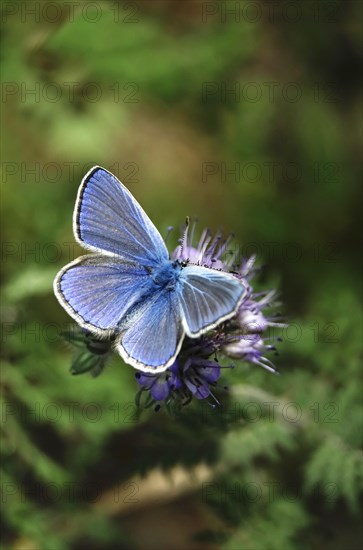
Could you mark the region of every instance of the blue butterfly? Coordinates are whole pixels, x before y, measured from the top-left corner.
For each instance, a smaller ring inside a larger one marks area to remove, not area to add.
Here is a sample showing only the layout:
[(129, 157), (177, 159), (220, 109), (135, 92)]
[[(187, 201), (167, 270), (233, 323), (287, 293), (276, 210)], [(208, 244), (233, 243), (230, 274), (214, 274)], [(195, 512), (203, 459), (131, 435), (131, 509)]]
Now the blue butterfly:
[(116, 334), (115, 347), (125, 362), (142, 371), (155, 373), (165, 371), (175, 360), (180, 350), (185, 335), (195, 338), (235, 315), (245, 294), (245, 288), (239, 280), (230, 274), (180, 260), (171, 260), (161, 235), (138, 203), (124, 185), (113, 174), (96, 165), (84, 177), (79, 189), (73, 217), (73, 229), (76, 240), (83, 247), (93, 252), (77, 259), (64, 267), (57, 275), (54, 282), (54, 292), (60, 303), (79, 325), (101, 338)]

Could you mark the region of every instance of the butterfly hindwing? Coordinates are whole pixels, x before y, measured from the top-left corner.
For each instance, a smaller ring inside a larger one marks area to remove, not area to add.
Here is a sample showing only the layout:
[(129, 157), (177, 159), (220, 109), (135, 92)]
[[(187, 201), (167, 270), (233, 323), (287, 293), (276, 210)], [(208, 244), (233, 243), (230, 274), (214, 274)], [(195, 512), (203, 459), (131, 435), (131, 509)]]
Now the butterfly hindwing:
[(131, 363), (134, 367), (146, 372), (162, 372), (173, 363), (180, 349), (184, 335), (179, 303), (176, 292), (164, 288), (147, 297), (133, 313), (132, 318), (128, 321), (129, 327), (122, 333), (117, 346), (118, 351), (126, 362)]
[(212, 328), (223, 321), (233, 316), (236, 312), (240, 304), (245, 292), (245, 288), (242, 283), (231, 274), (226, 273), (200, 266), (194, 265), (188, 265), (182, 271), (180, 279), (180, 283), (179, 298), (183, 314), (186, 333), (191, 337), (195, 337)]
[(139, 204), (123, 184), (108, 171), (100, 167), (94, 167), (85, 176), (79, 189), (74, 214), (74, 231), (77, 241), (84, 247), (97, 252), (104, 252), (118, 255), (128, 262), (135, 263), (145, 266), (154, 266), (159, 262), (168, 258), (168, 253), (164, 243), (159, 233)]

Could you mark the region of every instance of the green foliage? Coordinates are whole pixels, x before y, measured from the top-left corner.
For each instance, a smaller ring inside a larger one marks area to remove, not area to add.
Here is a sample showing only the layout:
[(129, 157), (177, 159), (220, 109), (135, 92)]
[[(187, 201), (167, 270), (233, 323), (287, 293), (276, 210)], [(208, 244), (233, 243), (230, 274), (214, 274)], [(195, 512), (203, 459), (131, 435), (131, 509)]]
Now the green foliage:
[(356, 511), (358, 508), (358, 499), (363, 488), (362, 477), (362, 452), (357, 449), (353, 449), (345, 447), (341, 439), (337, 437), (331, 437), (322, 443), (314, 453), (306, 469), (306, 489), (308, 493), (320, 485), (331, 506), (339, 496), (344, 497), (350, 507)]
[[(308, 524), (308, 517), (300, 503), (288, 502), (283, 499), (275, 501), (273, 506), (268, 507), (266, 511), (257, 511), (251, 517), (247, 527), (236, 531), (236, 532), (223, 547), (227, 550), (239, 548), (248, 548), (252, 550), (262, 550), (268, 548), (272, 550), (278, 550), (282, 548), (289, 550), (294, 550), (298, 548), (304, 548), (304, 545), (298, 542), (301, 532)], [(284, 518), (283, 524), (280, 518)]]
[[(360, 507), (362, 496), (361, 328), (358, 283), (360, 279), (358, 248), (360, 85), (357, 78), (359, 2), (301, 2), (303, 17), (295, 24), (281, 14), (272, 21), (267, 12), (256, 22), (221, 17), (221, 11), (202, 22), (202, 2), (103, 2), (100, 21), (90, 23), (96, 8), (80, 1), (71, 17), (66, 2), (58, 2), (62, 16), (52, 23), (48, 17), (20, 16), (26, 2), (8, 2), (3, 9), (17, 12), (4, 18), (3, 79), (11, 92), (4, 98), (2, 212), (7, 221), (3, 228), (2, 375), (1, 382), (2, 442), (2, 484), (5, 548), (51, 548), (55, 550), (161, 547), (158, 537), (171, 525), (188, 534), (180, 547), (199, 541), (200, 548), (288, 550), (359, 548)], [(256, 253), (263, 268), (256, 290), (278, 286), (291, 327), (270, 333), (284, 338), (275, 361), (281, 376), (273, 376), (259, 367), (241, 364), (224, 372), (228, 390), (216, 389), (219, 408), (198, 401), (179, 411), (136, 410), (137, 385), (133, 370), (114, 354), (90, 358), (73, 324), (53, 296), (52, 281), (59, 268), (83, 252), (73, 244), (71, 220), (77, 186), (89, 166), (98, 163), (116, 172), (142, 204), (164, 236), (168, 225), (178, 226), (189, 215), (199, 214), (201, 225), (235, 231), (242, 253)], [(187, 472), (190, 493), (183, 507), (172, 472)], [(302, 92), (299, 101), (287, 101), (282, 92), (291, 81)], [(174, 479), (159, 501), (159, 470), (164, 480)], [(94, 83), (102, 93), (98, 101), (88, 100), (89, 84)], [(61, 91), (58, 102), (45, 92), (49, 84)], [(135, 3), (137, 23), (124, 21)], [(214, 173), (203, 178), (204, 163), (213, 163)], [(238, 92), (222, 96), (222, 84)], [(278, 83), (271, 99), (267, 83)], [(205, 466), (205, 477), (199, 478), (195, 468)], [(263, 92), (257, 101), (249, 99), (255, 90)], [(205, 83), (212, 84), (210, 96), (205, 95)], [(169, 517), (159, 505), (165, 498)], [(129, 496), (136, 487), (136, 504)], [(35, 2), (38, 7), (57, 3)], [(73, 81), (74, 97), (68, 95)]]

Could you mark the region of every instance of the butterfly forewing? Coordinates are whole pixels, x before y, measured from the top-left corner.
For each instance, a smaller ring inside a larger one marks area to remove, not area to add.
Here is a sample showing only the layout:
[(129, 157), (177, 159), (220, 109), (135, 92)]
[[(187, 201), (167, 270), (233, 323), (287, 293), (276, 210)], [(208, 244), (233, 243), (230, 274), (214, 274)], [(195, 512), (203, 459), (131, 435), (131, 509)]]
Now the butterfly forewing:
[(164, 243), (158, 231), (138, 203), (124, 185), (114, 176), (103, 168), (95, 167), (84, 178), (79, 190), (74, 213), (74, 227), (75, 237), (82, 246), (91, 250), (119, 255), (127, 262), (135, 263), (145, 266), (154, 266), (159, 262), (168, 258), (168, 253)]

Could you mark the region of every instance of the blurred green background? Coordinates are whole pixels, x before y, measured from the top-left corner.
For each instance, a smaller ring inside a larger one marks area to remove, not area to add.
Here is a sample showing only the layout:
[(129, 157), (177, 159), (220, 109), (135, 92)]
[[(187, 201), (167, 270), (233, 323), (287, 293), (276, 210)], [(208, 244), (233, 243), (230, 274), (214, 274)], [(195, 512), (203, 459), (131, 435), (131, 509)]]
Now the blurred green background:
[[(361, 545), (360, 511), (362, 492), (360, 341), (361, 337), (359, 227), (361, 116), (359, 66), (361, 62), (361, 1), (241, 2), (166, 1), (79, 2), (3, 2), (2, 7), (2, 199), (2, 281), (2, 470), (3, 548), (24, 549), (134, 548), (139, 549), (355, 549)], [(86, 171), (96, 163), (109, 169), (129, 187), (164, 236), (169, 225), (176, 227), (170, 239), (174, 245), (186, 215), (199, 216), (199, 226), (233, 231), (244, 255), (257, 253), (259, 265), (264, 265), (256, 288), (279, 287), (290, 327), (281, 331), (283, 339), (276, 362), (281, 377), (242, 363), (224, 376), (230, 390), (217, 394), (222, 406), (216, 410), (198, 401), (185, 409), (179, 419), (151, 411), (136, 416), (134, 370), (115, 356), (101, 377), (70, 376), (71, 353), (58, 335), (71, 321), (52, 295), (52, 280), (60, 267), (83, 252), (73, 240), (71, 220), (78, 185)]]

